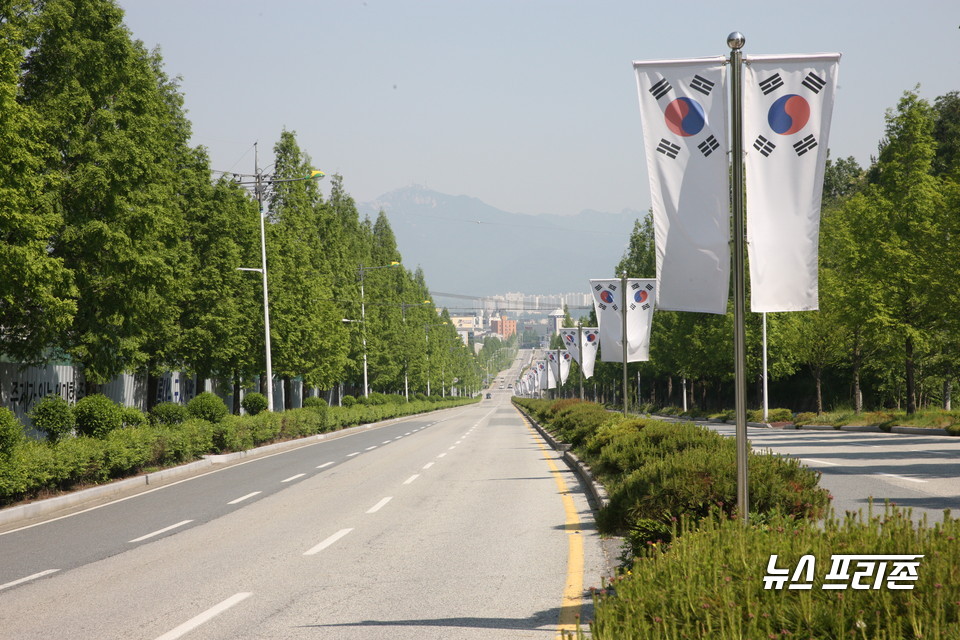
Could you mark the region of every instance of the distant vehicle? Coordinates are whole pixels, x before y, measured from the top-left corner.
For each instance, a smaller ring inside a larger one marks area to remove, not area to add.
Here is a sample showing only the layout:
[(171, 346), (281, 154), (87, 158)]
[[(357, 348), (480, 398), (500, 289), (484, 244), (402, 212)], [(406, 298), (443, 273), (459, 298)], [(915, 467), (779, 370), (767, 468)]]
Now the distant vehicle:
[(492, 394), (488, 392), (487, 394), (486, 392), (486, 399), (490, 399), (492, 398)]
[(508, 384), (507, 388), (509, 389), (513, 389), (513, 385), (512, 384)]

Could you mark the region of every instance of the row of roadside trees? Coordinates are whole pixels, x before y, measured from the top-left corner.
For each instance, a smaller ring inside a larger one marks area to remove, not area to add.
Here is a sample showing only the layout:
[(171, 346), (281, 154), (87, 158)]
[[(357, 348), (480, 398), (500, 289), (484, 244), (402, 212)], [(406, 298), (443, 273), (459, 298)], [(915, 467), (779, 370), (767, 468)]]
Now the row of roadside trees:
[[(767, 314), (770, 405), (820, 413), (827, 407), (906, 409), (909, 414), (926, 405), (949, 409), (960, 358), (960, 241), (960, 93), (953, 91), (930, 101), (915, 91), (906, 92), (896, 107), (886, 113), (886, 132), (869, 167), (864, 169), (852, 157), (828, 161), (825, 177), (820, 243), (820, 310), (815, 312)], [(653, 321), (650, 362), (630, 364), (631, 395), (658, 406), (681, 405), (681, 381), (685, 381), (689, 405), (712, 410), (733, 407), (733, 309), (724, 315), (656, 311)], [(652, 218), (637, 220), (628, 247), (614, 273), (626, 271), (629, 277), (652, 277), (655, 273)], [(761, 402), (762, 348), (762, 315), (747, 313), (748, 375), (755, 381), (750, 394), (756, 407)], [(586, 387), (591, 393), (596, 382), (600, 400), (615, 401), (623, 376), (619, 363), (597, 363), (595, 378)], [(572, 374), (566, 393), (576, 393), (577, 379)]]
[[(265, 372), (262, 283), (258, 276), (237, 269), (261, 266), (258, 203), (231, 174), (214, 175), (204, 148), (190, 145), (191, 128), (176, 79), (166, 76), (159, 51), (148, 52), (123, 24), (123, 11), (111, 0), (0, 0), (0, 253), (0, 358), (25, 364), (67, 359), (82, 372), (88, 394), (123, 372), (148, 375), (148, 400), (159, 374), (172, 369), (235, 382), (234, 389)], [(361, 391), (364, 337), (372, 388), (377, 391), (446, 394), (455, 380), (460, 388), (478, 389), (480, 367), (447, 318), (432, 307), (423, 271), (397, 267), (364, 271), (364, 322), (343, 322), (361, 319), (360, 269), (402, 261), (386, 215), (362, 220), (340, 177), (334, 176), (326, 199), (313, 179), (277, 184), (264, 200), (274, 374), (287, 382), (300, 377), (306, 389), (329, 389), (344, 383)], [(291, 131), (283, 131), (274, 147), (273, 174), (280, 179), (308, 176), (315, 167)]]

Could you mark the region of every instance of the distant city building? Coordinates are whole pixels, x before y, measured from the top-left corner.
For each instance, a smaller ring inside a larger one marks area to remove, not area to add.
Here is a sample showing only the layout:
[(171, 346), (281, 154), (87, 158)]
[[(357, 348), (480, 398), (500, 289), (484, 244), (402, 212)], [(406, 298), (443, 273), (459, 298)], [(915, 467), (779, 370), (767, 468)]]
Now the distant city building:
[(562, 326), (564, 320), (565, 314), (563, 310), (559, 308), (549, 314), (551, 332), (554, 334), (559, 334), (559, 330)]

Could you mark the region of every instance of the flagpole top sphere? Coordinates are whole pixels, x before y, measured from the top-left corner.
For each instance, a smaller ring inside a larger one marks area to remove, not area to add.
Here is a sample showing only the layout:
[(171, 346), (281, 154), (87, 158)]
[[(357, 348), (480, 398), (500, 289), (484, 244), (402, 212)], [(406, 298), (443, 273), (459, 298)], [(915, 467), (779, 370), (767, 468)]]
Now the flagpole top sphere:
[(736, 31), (729, 34), (727, 38), (727, 43), (730, 48), (734, 50), (742, 49), (745, 43), (745, 37), (741, 32)]

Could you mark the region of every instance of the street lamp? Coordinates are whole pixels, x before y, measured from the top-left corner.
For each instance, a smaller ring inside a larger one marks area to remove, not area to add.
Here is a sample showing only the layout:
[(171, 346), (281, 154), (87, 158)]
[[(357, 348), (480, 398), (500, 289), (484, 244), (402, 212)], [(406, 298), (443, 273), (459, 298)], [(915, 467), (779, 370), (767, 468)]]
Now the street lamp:
[[(405, 308), (427, 305), (433, 304), (431, 300), (424, 300), (423, 302), (417, 303), (401, 303), (402, 322), (405, 326)], [(409, 402), (408, 372), (409, 357), (405, 352), (404, 374), (405, 394), (405, 399)]]
[(263, 203), (263, 196), (267, 188), (276, 184), (302, 181), (322, 178), (326, 175), (322, 171), (312, 170), (309, 176), (297, 178), (280, 179), (266, 176), (260, 170), (258, 166), (257, 143), (255, 143), (255, 174), (233, 174), (237, 178), (252, 178), (252, 181), (236, 180), (241, 185), (252, 185), (257, 199), (260, 222), (261, 256), (261, 268), (238, 268), (237, 270), (258, 272), (262, 274), (264, 305), (265, 362), (266, 372), (266, 387), (267, 411), (274, 411), (272, 364), (269, 313), (268, 284)]
[(388, 268), (392, 268), (400, 266), (399, 261), (391, 261), (391, 264), (372, 267), (365, 267), (361, 264), (359, 267), (359, 272), (361, 299), (361, 322), (363, 323), (361, 327), (362, 335), (363, 357), (363, 379), (364, 397), (369, 397), (368, 374), (367, 352), (366, 343), (365, 307), (364, 294), (364, 275), (365, 271)]

